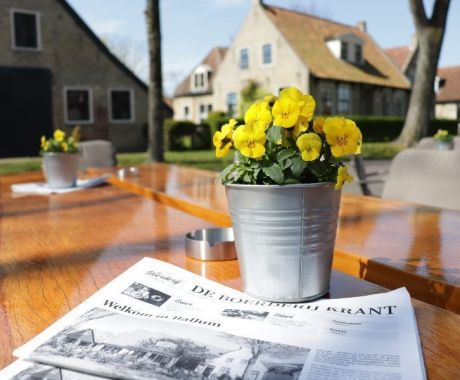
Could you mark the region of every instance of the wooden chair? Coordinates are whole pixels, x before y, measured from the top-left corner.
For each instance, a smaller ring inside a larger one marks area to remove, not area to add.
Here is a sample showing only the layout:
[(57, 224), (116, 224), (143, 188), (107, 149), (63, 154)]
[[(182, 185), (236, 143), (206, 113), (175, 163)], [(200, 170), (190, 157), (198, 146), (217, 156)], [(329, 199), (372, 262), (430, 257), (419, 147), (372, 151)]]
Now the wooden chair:
[(366, 170), (364, 161), (361, 155), (354, 155), (353, 158), (352, 164), (354, 167), (358, 178), (357, 182), (361, 189), (363, 195), (370, 196), (374, 195), (371, 190), (369, 186), (371, 184), (381, 183), (385, 182), (384, 176), (387, 174), (387, 171), (383, 171), (367, 172)]

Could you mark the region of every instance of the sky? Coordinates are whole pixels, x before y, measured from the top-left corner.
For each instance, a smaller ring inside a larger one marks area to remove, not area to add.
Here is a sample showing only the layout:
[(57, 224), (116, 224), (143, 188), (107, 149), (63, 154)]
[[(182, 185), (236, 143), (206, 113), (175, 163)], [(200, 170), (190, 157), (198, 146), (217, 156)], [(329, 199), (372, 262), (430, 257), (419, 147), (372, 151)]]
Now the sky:
[[(251, 0), (160, 0), (161, 14), (163, 74), (166, 95), (172, 95), (175, 87), (206, 55), (214, 46), (228, 46), (238, 31), (251, 5)], [(384, 48), (410, 44), (412, 35), (415, 30), (409, 9), (409, 0), (264, 0), (265, 3), (303, 11), (340, 22), (353, 25), (362, 20), (366, 20), (368, 33)], [(67, 0), (94, 31), (117, 50), (128, 56), (129, 64), (144, 81), (148, 79), (147, 36), (144, 11), (147, 0)], [(440, 67), (456, 65), (460, 65), (460, 0), (451, 0), (446, 32), (440, 58)], [(435, 0), (424, 0), (428, 15)]]

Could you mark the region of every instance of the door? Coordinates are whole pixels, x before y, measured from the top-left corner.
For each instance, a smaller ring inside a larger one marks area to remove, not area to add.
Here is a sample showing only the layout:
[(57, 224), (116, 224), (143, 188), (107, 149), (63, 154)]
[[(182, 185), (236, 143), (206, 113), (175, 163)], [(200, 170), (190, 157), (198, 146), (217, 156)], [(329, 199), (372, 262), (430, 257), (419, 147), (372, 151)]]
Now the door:
[(40, 148), (40, 139), (42, 135), (50, 136), (53, 130), (52, 121), (51, 82), (51, 73), (49, 69), (24, 68), (0, 67), (0, 157), (13, 157), (38, 156)]

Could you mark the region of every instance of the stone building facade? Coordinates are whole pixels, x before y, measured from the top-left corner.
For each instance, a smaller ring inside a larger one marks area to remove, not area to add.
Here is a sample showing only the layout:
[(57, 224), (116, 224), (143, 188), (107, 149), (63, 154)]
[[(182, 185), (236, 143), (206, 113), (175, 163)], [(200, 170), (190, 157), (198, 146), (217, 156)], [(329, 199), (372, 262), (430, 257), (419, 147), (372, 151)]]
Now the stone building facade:
[(76, 125), (80, 125), (84, 139), (110, 139), (119, 151), (130, 151), (142, 149), (146, 146), (147, 106), (147, 86), (117, 58), (109, 51), (65, 0), (2, 0), (0, 8), (0, 96), (3, 105), (8, 104), (7, 116), (3, 115), (3, 130), (7, 132), (8, 141), (0, 145), (0, 156), (15, 156), (34, 155), (38, 153), (39, 135), (45, 134), (49, 135), (55, 127), (70, 130)]
[[(252, 6), (243, 24), (221, 62), (214, 76), (210, 96), (213, 109), (237, 115), (240, 92), (251, 81), (256, 82), (264, 91), (276, 94), (284, 87), (293, 85), (313, 95), (317, 102), (317, 113), (322, 114), (398, 115), (403, 116), (407, 108), (410, 88), (410, 83), (404, 75), (393, 63), (367, 32), (364, 21), (357, 26), (346, 25), (295, 11), (267, 5), (259, 0), (252, 0)], [(179, 108), (175, 106), (175, 118), (181, 119), (182, 115)], [(187, 100), (182, 96), (180, 100), (181, 105)]]

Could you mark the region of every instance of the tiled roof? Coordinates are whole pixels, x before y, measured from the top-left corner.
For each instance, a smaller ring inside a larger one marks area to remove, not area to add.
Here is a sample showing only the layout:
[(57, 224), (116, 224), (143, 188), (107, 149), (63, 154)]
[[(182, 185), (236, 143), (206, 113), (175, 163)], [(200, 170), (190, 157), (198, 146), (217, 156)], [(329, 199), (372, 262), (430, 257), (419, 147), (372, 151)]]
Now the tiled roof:
[(439, 91), (436, 96), (436, 102), (460, 102), (460, 66), (454, 66), (450, 67), (438, 68), (438, 76), (445, 81), (443, 86)]
[[(265, 12), (282, 34), (313, 75), (317, 77), (352, 82), (365, 83), (384, 86), (409, 89), (410, 83), (372, 38), (366, 33), (356, 27), (343, 24), (298, 12), (272, 6), (264, 5)], [(326, 38), (342, 34), (353, 33), (364, 41), (363, 48), (363, 56), (366, 62), (362, 67), (336, 58), (326, 44)]]
[(409, 62), (413, 52), (414, 52), (414, 49), (409, 46), (403, 46), (399, 47), (389, 48), (384, 50), (385, 52), (399, 69), (403, 72), (405, 71)]
[[(209, 91), (207, 92), (212, 92), (212, 82), (214, 78), (219, 66), (223, 59), (228, 48), (222, 47), (214, 47), (208, 54), (200, 63), (198, 66), (204, 64), (209, 66), (212, 70), (212, 74), (210, 80), (208, 84)], [(174, 97), (181, 96), (190, 95), (192, 92), (190, 87), (191, 77), (194, 70), (175, 88)]]

